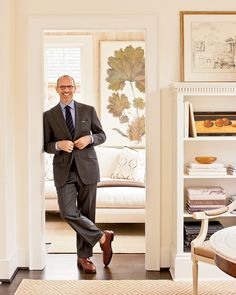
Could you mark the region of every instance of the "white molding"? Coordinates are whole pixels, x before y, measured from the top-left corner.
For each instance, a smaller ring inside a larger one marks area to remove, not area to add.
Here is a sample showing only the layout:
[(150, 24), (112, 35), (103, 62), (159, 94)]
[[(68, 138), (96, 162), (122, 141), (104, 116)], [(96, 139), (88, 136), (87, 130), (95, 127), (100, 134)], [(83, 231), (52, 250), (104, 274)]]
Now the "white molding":
[[(172, 277), (174, 281), (192, 281), (192, 262), (190, 258), (190, 253), (187, 254), (177, 255), (176, 256), (170, 270)], [(220, 280), (227, 280), (234, 279), (228, 275), (224, 273), (218, 268), (214, 265), (209, 264), (201, 262), (199, 262), (199, 281)]]
[(162, 268), (168, 268), (170, 265), (170, 258), (171, 248), (169, 247), (161, 247), (161, 261), (160, 263)]
[(138, 31), (143, 30), (146, 34), (146, 96), (147, 100), (146, 115), (146, 127), (147, 179), (146, 228), (146, 269), (153, 270), (159, 270), (160, 266), (160, 98), (158, 80), (158, 28), (156, 15), (100, 15), (54, 16), (39, 16), (29, 17), (28, 26), (28, 112), (28, 146), (29, 148), (28, 159), (29, 164), (28, 171), (29, 229), (29, 261), (30, 269), (37, 269), (42, 268), (45, 264), (45, 257), (43, 249), (44, 237), (44, 220), (43, 216), (44, 204), (41, 183), (43, 183), (42, 172), (42, 99), (43, 95), (42, 46), (43, 42), (42, 40), (43, 32), (53, 30), (88, 31), (110, 31), (114, 30), (133, 31)]
[(18, 254), (18, 265), (16, 266), (21, 267), (27, 267), (29, 266), (29, 262), (28, 251), (24, 248), (18, 248), (17, 252)]
[(15, 272), (18, 266), (18, 254), (16, 250), (8, 259), (1, 259), (0, 262), (0, 278), (2, 279), (6, 279), (6, 280), (11, 278)]
[(229, 94), (236, 95), (236, 83), (211, 83), (207, 82), (203, 83), (194, 83), (186, 82), (188, 83), (182, 82), (176, 82), (171, 85), (177, 93), (178, 92), (186, 94), (194, 94), (198, 93), (200, 94), (205, 93), (203, 94), (211, 93), (209, 94), (216, 93), (225, 93)]

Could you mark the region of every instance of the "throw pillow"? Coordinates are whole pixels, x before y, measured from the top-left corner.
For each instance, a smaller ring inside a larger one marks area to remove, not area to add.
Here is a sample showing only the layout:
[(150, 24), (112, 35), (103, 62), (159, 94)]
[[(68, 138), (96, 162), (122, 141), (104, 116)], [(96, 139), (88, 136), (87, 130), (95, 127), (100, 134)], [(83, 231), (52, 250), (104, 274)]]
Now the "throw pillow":
[(53, 180), (53, 164), (52, 166), (53, 156), (55, 155), (46, 153), (44, 154), (45, 158), (44, 156), (45, 163), (44, 161), (45, 165), (45, 175), (44, 173), (45, 180)]
[(145, 158), (144, 153), (125, 147), (122, 150), (119, 160), (118, 165), (113, 173), (112, 172), (111, 178), (116, 179), (124, 179), (144, 182), (145, 174)]

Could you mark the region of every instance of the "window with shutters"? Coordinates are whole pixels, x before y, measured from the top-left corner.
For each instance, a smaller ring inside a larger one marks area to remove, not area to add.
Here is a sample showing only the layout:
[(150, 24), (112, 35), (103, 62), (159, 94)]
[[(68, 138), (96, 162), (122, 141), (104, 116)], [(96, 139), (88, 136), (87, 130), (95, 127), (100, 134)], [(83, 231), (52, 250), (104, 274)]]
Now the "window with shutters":
[(92, 36), (87, 36), (47, 35), (45, 35), (44, 50), (44, 75), (45, 93), (44, 108), (45, 110), (49, 109), (58, 103), (59, 99), (55, 89), (57, 78), (65, 74), (72, 76), (75, 80), (76, 86), (76, 92), (73, 98), (78, 101), (88, 103), (89, 98), (92, 96), (93, 87), (93, 83), (90, 78), (93, 77), (92, 60)]

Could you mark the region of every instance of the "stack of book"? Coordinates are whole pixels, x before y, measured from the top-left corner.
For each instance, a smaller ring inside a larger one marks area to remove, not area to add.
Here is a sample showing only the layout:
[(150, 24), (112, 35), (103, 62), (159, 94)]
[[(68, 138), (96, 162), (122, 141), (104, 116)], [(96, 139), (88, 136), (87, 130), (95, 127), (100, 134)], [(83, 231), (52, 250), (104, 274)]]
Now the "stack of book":
[(191, 214), (195, 212), (208, 210), (212, 209), (216, 209), (222, 207), (226, 205), (226, 194), (223, 188), (219, 186), (207, 186), (205, 187), (188, 187), (186, 190), (186, 208), (187, 212)]
[[(184, 251), (187, 252), (191, 251), (191, 241), (195, 239), (197, 236), (200, 230), (200, 226), (202, 224), (199, 222), (185, 222), (184, 225)], [(223, 228), (222, 224), (218, 221), (210, 221), (208, 226), (208, 230), (206, 240), (208, 240), (212, 234), (219, 230)]]
[(186, 174), (193, 176), (211, 175), (218, 176), (222, 176), (227, 175), (227, 169), (225, 168), (223, 163), (202, 164), (197, 163), (187, 163), (186, 166)]
[(235, 177), (236, 173), (236, 164), (229, 164), (227, 168), (227, 171), (229, 175), (234, 175)]

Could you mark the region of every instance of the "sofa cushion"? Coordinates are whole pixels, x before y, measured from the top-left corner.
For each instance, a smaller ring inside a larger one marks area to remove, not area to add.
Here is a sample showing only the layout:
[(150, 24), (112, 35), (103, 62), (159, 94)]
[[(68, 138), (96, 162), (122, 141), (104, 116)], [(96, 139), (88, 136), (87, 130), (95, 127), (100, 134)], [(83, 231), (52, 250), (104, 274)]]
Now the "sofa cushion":
[(140, 187), (144, 188), (145, 186), (146, 185), (142, 182), (129, 180), (123, 179), (118, 179), (102, 178), (100, 182), (97, 185), (97, 187)]
[(45, 198), (48, 199), (57, 199), (57, 194), (56, 189), (54, 183), (54, 181), (52, 180), (46, 180), (45, 183)]
[[(96, 207), (99, 208), (145, 208), (145, 189), (141, 183), (137, 183), (136, 186), (104, 186), (98, 187), (97, 192), (97, 198)], [(54, 198), (57, 203), (57, 195), (55, 186), (53, 181), (45, 181), (45, 198), (49, 200)], [(134, 184), (131, 180), (130, 185)], [(105, 185), (107, 184), (108, 180), (106, 180)], [(121, 183), (121, 181), (118, 182)]]
[(97, 198), (96, 207), (99, 208), (145, 208), (145, 188), (135, 187), (101, 187), (97, 189)]
[(145, 174), (145, 156), (144, 152), (136, 151), (136, 150), (125, 147), (124, 147), (121, 152), (118, 164), (115, 170), (112, 174), (111, 177), (114, 179), (124, 179), (136, 181), (144, 182)]
[(101, 145), (97, 146), (95, 146), (95, 150), (98, 158), (99, 166), (100, 170), (101, 178), (108, 177), (110, 178), (112, 173), (113, 173), (116, 168), (118, 164), (119, 159), (122, 148), (105, 147)]

